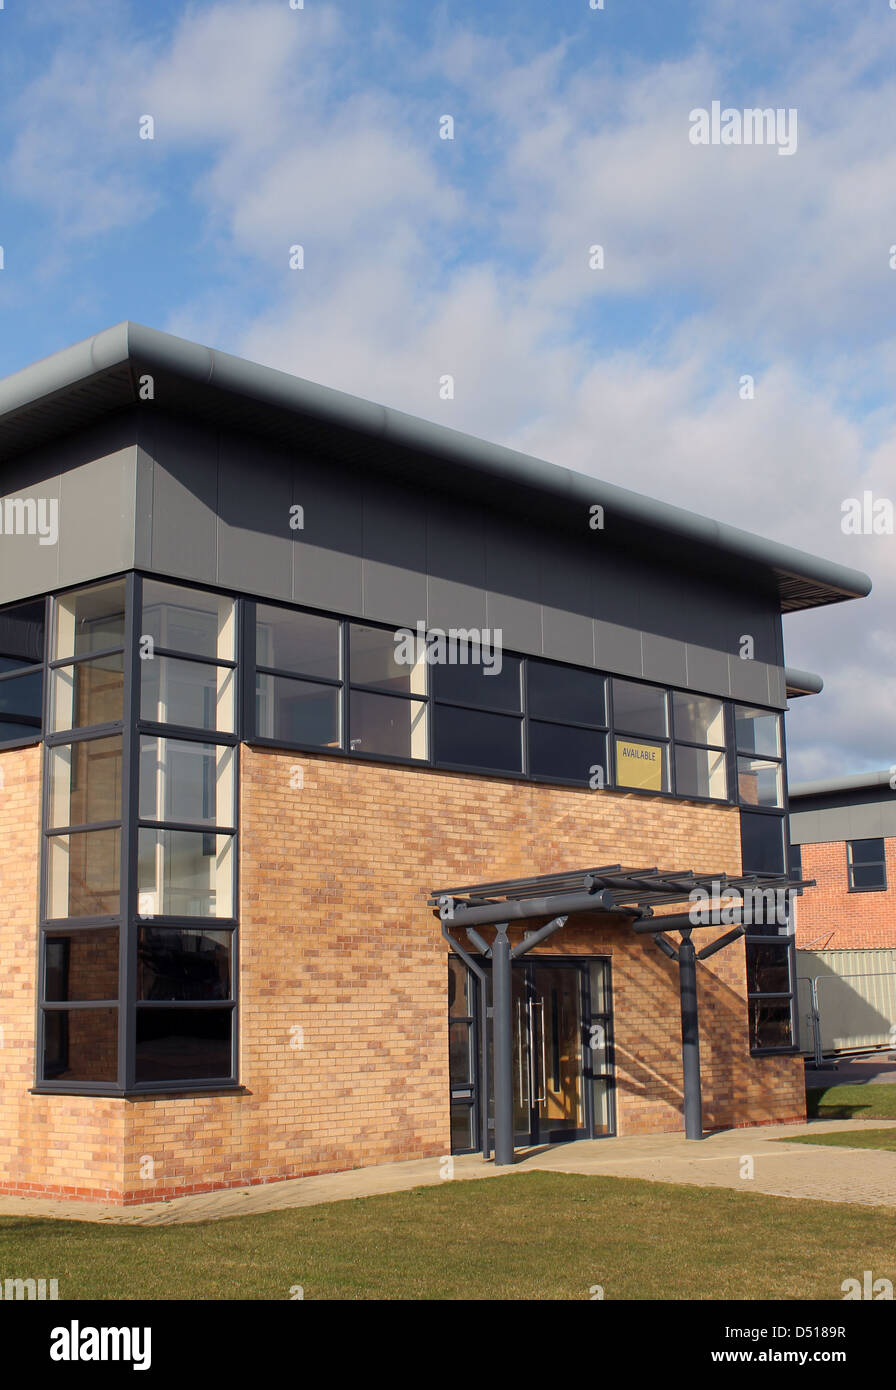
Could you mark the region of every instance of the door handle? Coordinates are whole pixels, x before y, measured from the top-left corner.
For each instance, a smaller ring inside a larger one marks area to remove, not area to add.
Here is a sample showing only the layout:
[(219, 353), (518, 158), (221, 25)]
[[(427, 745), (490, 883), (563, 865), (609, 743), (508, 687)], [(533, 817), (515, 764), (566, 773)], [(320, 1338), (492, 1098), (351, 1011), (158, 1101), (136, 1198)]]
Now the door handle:
[[(521, 1106), (526, 1098), (523, 1093), (524, 1051), (524, 1044), (522, 1022), (522, 1002), (517, 1000), (517, 1030), (518, 1052), (518, 1096)], [(527, 1103), (531, 1106), (531, 1088)]]

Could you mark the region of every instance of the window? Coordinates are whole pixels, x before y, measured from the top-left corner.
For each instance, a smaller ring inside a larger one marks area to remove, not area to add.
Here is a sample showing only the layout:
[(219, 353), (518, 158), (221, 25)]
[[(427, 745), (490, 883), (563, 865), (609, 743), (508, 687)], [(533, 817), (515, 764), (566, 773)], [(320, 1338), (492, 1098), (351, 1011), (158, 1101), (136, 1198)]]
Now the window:
[(738, 799), (741, 809), (742, 872), (785, 873), (784, 776), (781, 719), (777, 713), (759, 708), (735, 705), (734, 712)]
[[(233, 970), (237, 812), (237, 611), (231, 597), (148, 579), (142, 584), (141, 645), (152, 638), (152, 655), (140, 663), (141, 689), (137, 747), (138, 811), (136, 886), (137, 1005), (134, 1021), (134, 1086), (143, 1088), (232, 1079), (235, 1007)], [(263, 657), (292, 668), (310, 646), (309, 667), (326, 668), (325, 642), (310, 624), (288, 623), (288, 610), (264, 609), (254, 640)], [(289, 703), (276, 697), (275, 677), (262, 671), (260, 700), (270, 728)], [(287, 680), (287, 685), (305, 688), (306, 682)]]
[(350, 681), (348, 738), (350, 751), (426, 761), (428, 757), (426, 667), (423, 644), (398, 640), (395, 630), (351, 622), (348, 626), (348, 652)]
[(680, 796), (728, 800), (728, 788), (725, 728), (725, 708), (722, 701), (686, 692), (674, 691), (672, 697), (675, 793)]
[(659, 792), (670, 792), (668, 692), (660, 688), (614, 678), (611, 683), (614, 732), (615, 783), (620, 787)]
[(125, 611), (125, 581), (115, 581), (64, 595), (54, 601), (50, 670), (50, 732), (57, 733), (121, 723), (123, 718), (123, 654)]
[[(234, 879), (237, 804), (236, 603), (229, 597), (131, 576), (61, 596), (52, 603), (50, 725), (46, 735), (45, 886), (38, 1084), (88, 1092), (186, 1086), (202, 1082), (232, 1084), (234, 1027)], [(120, 1000), (120, 979), (136, 966), (137, 1008)], [(129, 860), (122, 826), (136, 816), (136, 858)], [(119, 1070), (119, 1024), (130, 1033), (123, 1075)], [(133, 668), (136, 683), (128, 710), (124, 708), (125, 672)], [(131, 805), (122, 805), (122, 787), (131, 787)], [(136, 903), (136, 914), (128, 917), (122, 904)]]
[(292, 743), (338, 748), (342, 745), (340, 724), (342, 693), (339, 620), (258, 603), (256, 607), (255, 638), (256, 666), (255, 691), (255, 732), (257, 737), (287, 744)]
[(522, 659), (501, 652), (500, 664), (474, 646), (459, 644), (456, 652), (457, 662), (436, 664), (432, 668), (432, 688), (434, 700), (434, 758), (436, 763), (460, 767), (480, 768), (488, 771), (523, 773)]
[(752, 1053), (795, 1052), (793, 1027), (795, 962), (793, 937), (786, 934), (789, 929), (771, 926), (762, 933), (752, 932), (746, 936), (746, 959), (749, 1043)]
[(881, 891), (887, 888), (885, 845), (884, 838), (871, 838), (847, 842), (848, 885), (850, 891)]
[(448, 961), (450, 1117), (451, 1153), (470, 1152), (478, 1146), (476, 1127), (476, 1108), (477, 1078), (475, 1072), (477, 1051), (476, 1030), (476, 1006), (477, 984), (475, 978), (459, 958), (451, 956)]
[[(534, 777), (586, 785), (602, 785), (607, 779), (606, 677), (597, 673), (528, 658), (526, 663), (528, 730), (528, 772)], [(599, 771), (600, 781), (595, 780)]]
[(9, 608), (0, 612), (0, 745), (40, 739), (43, 715), (43, 679), (45, 604), (43, 600)]
[(742, 867), (744, 873), (783, 873), (785, 864), (784, 855), (784, 817), (741, 810), (740, 816)]

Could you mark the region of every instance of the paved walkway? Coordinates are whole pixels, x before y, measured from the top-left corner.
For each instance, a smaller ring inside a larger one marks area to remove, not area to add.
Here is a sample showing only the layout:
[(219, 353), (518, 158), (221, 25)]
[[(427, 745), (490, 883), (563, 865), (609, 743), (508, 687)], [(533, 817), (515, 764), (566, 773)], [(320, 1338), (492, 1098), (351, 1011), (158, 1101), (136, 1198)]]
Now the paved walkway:
[(886, 1052), (878, 1054), (827, 1059), (822, 1068), (806, 1065), (806, 1085), (808, 1089), (850, 1084), (896, 1084), (896, 1054)]
[[(454, 1180), (479, 1180), (537, 1169), (729, 1188), (773, 1195), (896, 1208), (896, 1152), (775, 1142), (808, 1133), (896, 1126), (896, 1120), (847, 1120), (724, 1131), (694, 1144), (675, 1134), (583, 1141), (523, 1153), (511, 1168), (485, 1164), (474, 1154), (454, 1158)], [(425, 1159), (243, 1188), (229, 1189), (126, 1208), (100, 1203), (0, 1195), (0, 1216), (18, 1215), (140, 1226), (197, 1222), (371, 1196), (440, 1183), (442, 1159)], [(753, 1179), (741, 1177), (743, 1158), (753, 1159)]]

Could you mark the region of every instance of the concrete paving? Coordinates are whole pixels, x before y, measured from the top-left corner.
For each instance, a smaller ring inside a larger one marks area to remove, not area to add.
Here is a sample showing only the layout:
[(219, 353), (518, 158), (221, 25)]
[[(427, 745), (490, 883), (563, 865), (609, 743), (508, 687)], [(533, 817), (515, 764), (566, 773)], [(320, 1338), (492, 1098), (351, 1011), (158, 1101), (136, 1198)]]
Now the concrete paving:
[[(767, 1126), (722, 1132), (691, 1144), (680, 1134), (589, 1140), (519, 1153), (516, 1164), (500, 1168), (473, 1155), (454, 1157), (452, 1180), (477, 1180), (538, 1170), (637, 1178), (652, 1181), (726, 1188), (778, 1196), (896, 1208), (896, 1152), (778, 1142), (811, 1133), (896, 1127), (896, 1120), (811, 1121), (809, 1125)], [(0, 1195), (0, 1216), (42, 1217), (121, 1225), (148, 1226), (199, 1222), (398, 1192), (443, 1181), (444, 1159), (432, 1158), (255, 1186), (223, 1190), (130, 1207), (90, 1202)], [(751, 1159), (753, 1177), (742, 1176), (749, 1170), (744, 1159)]]
[(827, 1059), (822, 1067), (817, 1069), (807, 1064), (805, 1073), (807, 1089), (819, 1088), (839, 1085), (872, 1084), (896, 1084), (896, 1054), (889, 1053)]

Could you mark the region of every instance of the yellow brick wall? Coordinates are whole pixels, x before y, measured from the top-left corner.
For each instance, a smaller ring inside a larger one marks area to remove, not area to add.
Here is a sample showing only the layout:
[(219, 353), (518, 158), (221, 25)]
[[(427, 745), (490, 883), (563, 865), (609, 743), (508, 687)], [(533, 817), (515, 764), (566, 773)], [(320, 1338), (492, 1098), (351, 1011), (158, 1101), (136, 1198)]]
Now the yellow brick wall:
[[(736, 872), (740, 866), (737, 810), (609, 792), (592, 792), (295, 753), (241, 749), (240, 913), (241, 917), (240, 1093), (124, 1101), (32, 1096), (40, 749), (0, 754), (6, 785), (0, 816), (2, 880), (16, 885), (0, 927), (2, 1010), (16, 1047), (0, 1091), (0, 1186), (5, 1190), (66, 1190), (127, 1201), (443, 1153), (449, 1148), (446, 947), (425, 899), (434, 887), (608, 863)], [(579, 919), (541, 948), (541, 955), (608, 953), (613, 960), (619, 1133), (681, 1130), (681, 1061), (676, 966), (625, 927), (599, 927)], [(710, 1127), (799, 1118), (804, 1114), (801, 1059), (748, 1057), (743, 946), (739, 942), (699, 968), (705, 1122)]]
[(126, 1108), (124, 1101), (83, 1097), (35, 1096), (30, 1094), (35, 1072), (35, 1023), (42, 747), (38, 746), (0, 752), (0, 1027), (3, 1031), (0, 1053), (0, 1191), (25, 1193), (49, 1191), (114, 1199), (120, 1195)]

